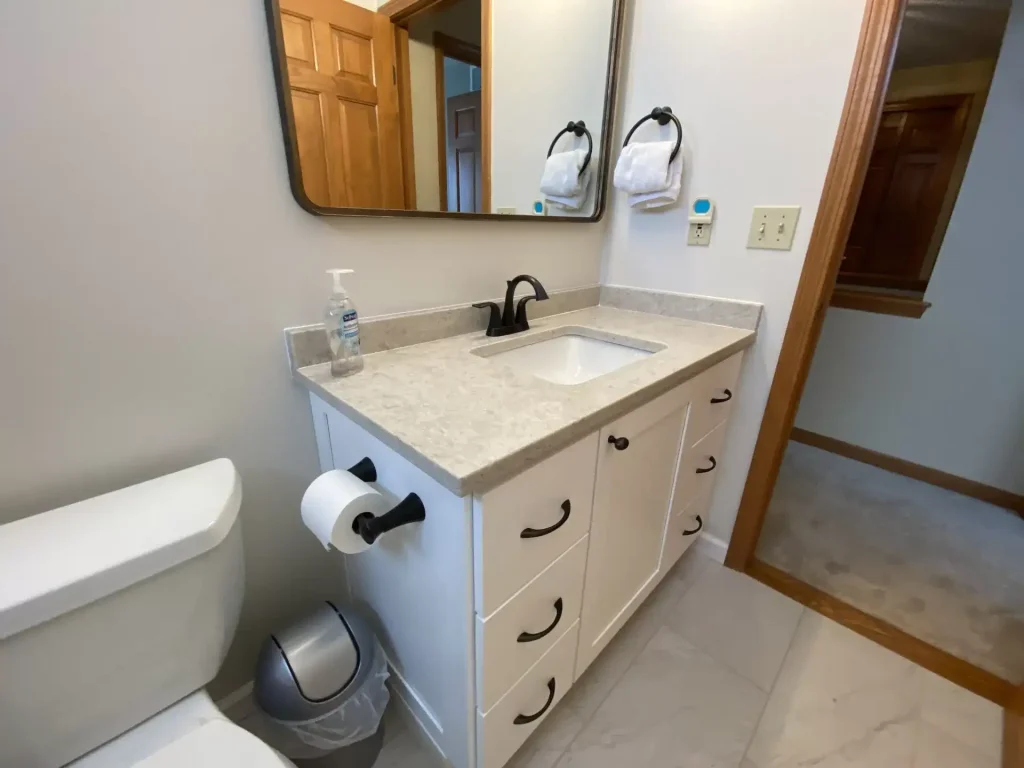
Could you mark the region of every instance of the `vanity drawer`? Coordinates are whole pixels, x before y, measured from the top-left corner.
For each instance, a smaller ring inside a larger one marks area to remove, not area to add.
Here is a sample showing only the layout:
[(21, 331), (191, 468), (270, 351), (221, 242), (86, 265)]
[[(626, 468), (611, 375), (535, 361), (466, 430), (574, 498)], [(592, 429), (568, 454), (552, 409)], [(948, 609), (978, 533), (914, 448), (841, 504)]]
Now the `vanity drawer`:
[(679, 514), (674, 514), (668, 524), (661, 568), (662, 573), (667, 572), (680, 558), (685, 552), (698, 538), (707, 520), (707, 513), (710, 506), (711, 494), (710, 490)]
[(499, 768), (505, 764), (528, 737), (550, 714), (572, 684), (579, 630), (578, 620), (533, 667), (486, 713), (477, 712), (477, 768)]
[(576, 620), (580, 613), (588, 540), (585, 536), (525, 587), (488, 619), (477, 618), (476, 648), (478, 706), (483, 711), (489, 710), (523, 674), (533, 666), (559, 639)]
[(722, 468), (722, 450), (728, 425), (724, 422), (695, 445), (686, 448), (683, 454), (671, 507), (673, 516), (681, 513), (702, 497), (709, 495)]
[(474, 547), (476, 612), (485, 619), (585, 535), (590, 528), (597, 450), (598, 434), (594, 433), (474, 500)]
[(739, 352), (700, 375), (694, 385), (686, 442), (687, 446), (695, 444), (728, 419), (735, 399), (743, 354)]

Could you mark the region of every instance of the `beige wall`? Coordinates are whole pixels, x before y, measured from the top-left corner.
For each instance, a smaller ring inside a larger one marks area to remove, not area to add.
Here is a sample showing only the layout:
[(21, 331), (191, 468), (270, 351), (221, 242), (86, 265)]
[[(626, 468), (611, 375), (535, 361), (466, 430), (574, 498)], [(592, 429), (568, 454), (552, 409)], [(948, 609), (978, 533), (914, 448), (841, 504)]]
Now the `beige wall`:
[(219, 456), (233, 458), (243, 477), (242, 517), (247, 561), (247, 598), (238, 640), (215, 693), (249, 679), (256, 649), (268, 630), (314, 600), (342, 589), (340, 557), (326, 553), (300, 523), (298, 502), (318, 470), (306, 394), (290, 381), (285, 365), (281, 328), (318, 320), (330, 285), (322, 270), (338, 265), (357, 269), (346, 284), (365, 316), (500, 296), (506, 279), (522, 271), (535, 274), (551, 289), (597, 283), (604, 226), (503, 222), (331, 219), (314, 217), (297, 207), (289, 190), (262, 2), (96, 0), (87, 4), (38, 0), (0, 4), (0, 90), (4, 95), (0, 149), (0, 522), (9, 521)]
[(436, 13), (426, 13), (412, 18), (409, 28), (409, 44), (413, 129), (414, 161), (418, 210), (441, 210), (439, 176), (439, 152), (436, 86), (436, 61), (433, 34), (438, 31), (466, 42), (480, 45), (481, 35), (480, 0), (463, 0)]

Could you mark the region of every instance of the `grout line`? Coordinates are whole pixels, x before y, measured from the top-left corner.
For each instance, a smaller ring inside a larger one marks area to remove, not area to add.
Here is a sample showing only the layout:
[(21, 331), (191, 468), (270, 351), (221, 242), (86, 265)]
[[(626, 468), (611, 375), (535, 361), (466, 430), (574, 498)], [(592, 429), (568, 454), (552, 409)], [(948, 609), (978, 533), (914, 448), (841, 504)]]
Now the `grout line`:
[(809, 610), (806, 606), (801, 606), (801, 611), (781, 662), (766, 695), (765, 701), (760, 714), (748, 740), (741, 758), (741, 763), (748, 758), (748, 754), (755, 738), (758, 733), (769, 703), (772, 697), (782, 671), (785, 667), (801, 625), (805, 619)]
[[(633, 667), (640, 656), (650, 643), (654, 636), (662, 629), (667, 628), (666, 621), (662, 619), (646, 641), (642, 644), (610, 686), (607, 691), (590, 713), (582, 722), (567, 745), (559, 754), (552, 764), (552, 768), (557, 768), (579, 736), (594, 718), (601, 707), (616, 689), (624, 677)], [(715, 562), (713, 557), (700, 553), (708, 562), (701, 566), (698, 572), (673, 603), (665, 609), (665, 615), (678, 605), (689, 591), (694, 587), (696, 583)], [(678, 562), (668, 573), (659, 586), (664, 585), (667, 579), (679, 579), (674, 573), (680, 566)], [(627, 626), (637, 618), (635, 613), (627, 622)], [(626, 627), (619, 629), (619, 637)], [(653, 596), (649, 594), (644, 604)], [(602, 653), (608, 650), (606, 646)], [(601, 660), (599, 655), (596, 661)]]

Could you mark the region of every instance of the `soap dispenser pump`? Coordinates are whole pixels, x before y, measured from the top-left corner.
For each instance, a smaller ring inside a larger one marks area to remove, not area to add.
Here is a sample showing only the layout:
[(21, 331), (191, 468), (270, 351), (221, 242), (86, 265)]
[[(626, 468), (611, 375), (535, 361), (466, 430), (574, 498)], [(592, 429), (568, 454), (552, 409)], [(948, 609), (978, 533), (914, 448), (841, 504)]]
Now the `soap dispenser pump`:
[(354, 273), (352, 269), (331, 269), (326, 271), (333, 277), (333, 290), (324, 313), (324, 319), (331, 352), (331, 374), (336, 377), (347, 376), (359, 372), (364, 367), (360, 344), (358, 313), (341, 282), (341, 275)]

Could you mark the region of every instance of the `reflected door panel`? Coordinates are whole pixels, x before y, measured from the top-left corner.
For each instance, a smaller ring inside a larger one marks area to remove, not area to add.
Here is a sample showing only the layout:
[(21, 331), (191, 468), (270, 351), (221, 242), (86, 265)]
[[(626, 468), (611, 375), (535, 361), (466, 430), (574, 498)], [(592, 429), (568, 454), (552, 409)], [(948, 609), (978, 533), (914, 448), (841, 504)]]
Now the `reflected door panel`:
[(311, 201), (319, 206), (402, 209), (404, 201), (398, 98), (394, 72), (394, 35), (390, 19), (341, 0), (280, 0), (284, 52), (286, 57), (303, 189)]
[(447, 98), (446, 121), (448, 135), (447, 146), (447, 177), (448, 211), (468, 213), (482, 211), (482, 177), (481, 126), (481, 94), (479, 90)]

